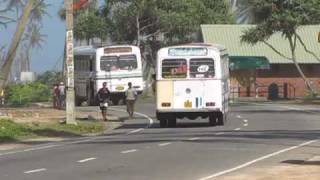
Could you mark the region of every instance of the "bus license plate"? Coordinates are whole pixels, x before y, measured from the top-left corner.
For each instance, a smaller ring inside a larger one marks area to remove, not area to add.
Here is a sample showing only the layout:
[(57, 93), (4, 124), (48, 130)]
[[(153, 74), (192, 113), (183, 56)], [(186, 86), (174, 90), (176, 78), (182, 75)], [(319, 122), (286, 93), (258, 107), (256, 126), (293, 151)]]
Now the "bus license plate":
[(116, 90), (124, 90), (124, 87), (122, 86), (118, 86), (117, 85)]

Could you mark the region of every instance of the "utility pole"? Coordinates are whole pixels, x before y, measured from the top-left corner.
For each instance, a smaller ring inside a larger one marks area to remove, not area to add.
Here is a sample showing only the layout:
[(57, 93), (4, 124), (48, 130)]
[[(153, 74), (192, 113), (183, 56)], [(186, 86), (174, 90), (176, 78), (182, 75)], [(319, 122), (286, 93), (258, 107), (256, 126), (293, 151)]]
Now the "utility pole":
[(68, 124), (72, 124), (76, 125), (77, 124), (75, 118), (75, 100), (74, 79), (74, 55), (73, 48), (74, 50), (73, 25), (73, 0), (64, 0), (66, 12), (66, 54), (65, 58), (66, 70), (66, 76), (65, 74), (66, 80), (66, 123)]

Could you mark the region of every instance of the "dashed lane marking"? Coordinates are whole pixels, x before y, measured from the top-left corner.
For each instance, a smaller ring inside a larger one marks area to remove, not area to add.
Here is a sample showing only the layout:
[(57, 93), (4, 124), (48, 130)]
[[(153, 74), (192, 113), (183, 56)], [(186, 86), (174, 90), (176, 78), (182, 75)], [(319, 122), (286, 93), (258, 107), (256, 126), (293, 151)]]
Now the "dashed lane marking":
[(120, 153), (125, 154), (134, 152), (138, 151), (136, 149), (132, 149), (130, 150), (123, 151)]
[(241, 119), (242, 117), (239, 115), (237, 115), (237, 118)]
[(171, 144), (173, 144), (169, 142), (167, 143), (158, 144), (158, 146), (162, 147), (163, 146), (167, 146)]
[(220, 133), (215, 133), (215, 135), (222, 135), (226, 133), (223, 132), (218, 132)]
[(242, 129), (240, 128), (237, 128), (233, 130), (238, 131)]
[(246, 123), (248, 123), (248, 120), (246, 119), (242, 120)]
[(48, 170), (44, 168), (39, 168), (41, 169), (37, 169), (25, 171), (23, 172), (26, 174), (36, 173)]
[(249, 125), (247, 123), (243, 125), (246, 127)]
[(96, 158), (94, 157), (90, 157), (92, 158), (88, 158), (81, 160), (77, 161), (78, 163), (82, 163), (94, 160), (96, 160)]
[(196, 137), (192, 138), (188, 139), (188, 140), (193, 141), (201, 139), (199, 137)]

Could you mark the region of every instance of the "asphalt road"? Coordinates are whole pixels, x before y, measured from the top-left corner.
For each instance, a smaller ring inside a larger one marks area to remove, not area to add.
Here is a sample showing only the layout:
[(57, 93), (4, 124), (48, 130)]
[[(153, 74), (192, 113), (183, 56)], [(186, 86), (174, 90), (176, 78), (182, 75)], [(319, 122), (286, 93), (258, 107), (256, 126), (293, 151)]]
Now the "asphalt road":
[[(213, 179), (234, 173), (240, 173), (243, 169), (274, 164), (305, 157), (304, 151), (317, 151), (320, 147), (318, 140), (320, 136), (320, 113), (315, 111), (320, 107), (312, 106), (304, 110), (304, 106), (273, 104), (234, 104), (231, 108), (231, 113), (225, 126), (211, 127), (207, 126), (207, 120), (191, 121), (179, 120), (176, 128), (160, 128), (154, 116), (154, 104), (137, 104), (137, 113), (133, 120), (127, 120), (123, 126), (109, 132), (102, 136), (73, 139), (60, 143), (53, 143), (36, 146), (32, 148), (0, 152), (0, 180), (97, 180), (198, 180)], [(116, 113), (126, 119), (126, 114), (120, 111), (125, 107), (118, 106)]]

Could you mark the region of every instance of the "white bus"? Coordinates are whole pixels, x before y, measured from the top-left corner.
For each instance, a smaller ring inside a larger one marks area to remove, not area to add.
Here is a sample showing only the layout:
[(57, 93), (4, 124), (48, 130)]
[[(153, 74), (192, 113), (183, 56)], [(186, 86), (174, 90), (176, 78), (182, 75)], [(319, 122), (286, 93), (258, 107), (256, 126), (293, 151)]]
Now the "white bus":
[(205, 44), (186, 44), (188, 45), (175, 46), (163, 48), (158, 51), (156, 79), (157, 96), (156, 101), (156, 114), (157, 118), (160, 122), (160, 127), (172, 127), (176, 125), (177, 118), (186, 118), (194, 120), (199, 117), (204, 118), (209, 118), (209, 125), (224, 125), (228, 111), (229, 87), (229, 60), (227, 52), (225, 48), (219, 45)]
[(75, 88), (76, 98), (76, 104), (80, 105), (83, 101), (87, 101), (89, 105), (96, 105), (97, 103), (96, 95), (98, 90), (102, 87), (102, 82), (107, 82), (107, 86), (111, 93), (111, 97), (110, 98), (114, 105), (118, 104), (120, 100), (125, 98), (125, 92), (128, 82), (132, 82), (133, 88), (135, 88), (138, 93), (142, 93), (144, 85), (142, 71), (142, 63), (140, 50), (137, 46), (123, 45), (117, 46), (109, 46), (96, 48), (91, 46), (76, 47), (74, 50)]

